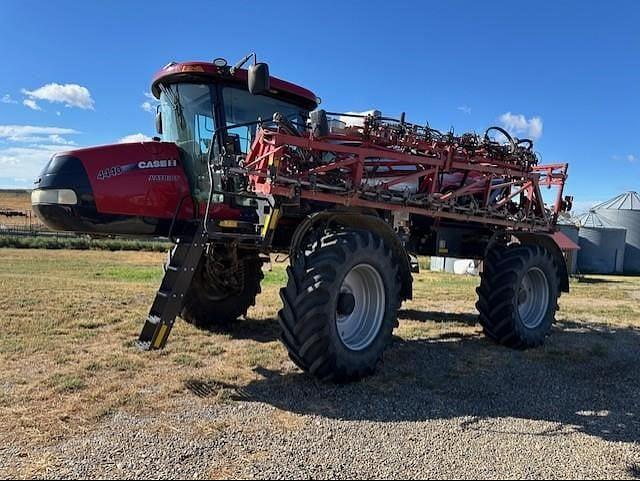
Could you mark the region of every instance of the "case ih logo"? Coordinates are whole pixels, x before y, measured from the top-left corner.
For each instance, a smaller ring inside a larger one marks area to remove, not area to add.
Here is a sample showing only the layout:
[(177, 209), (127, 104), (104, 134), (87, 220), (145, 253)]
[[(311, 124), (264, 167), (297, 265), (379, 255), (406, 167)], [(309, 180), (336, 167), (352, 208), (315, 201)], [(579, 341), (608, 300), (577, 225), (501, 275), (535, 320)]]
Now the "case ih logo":
[(155, 168), (168, 168), (177, 166), (177, 160), (155, 160), (153, 161), (142, 161), (138, 162), (138, 168), (142, 169)]

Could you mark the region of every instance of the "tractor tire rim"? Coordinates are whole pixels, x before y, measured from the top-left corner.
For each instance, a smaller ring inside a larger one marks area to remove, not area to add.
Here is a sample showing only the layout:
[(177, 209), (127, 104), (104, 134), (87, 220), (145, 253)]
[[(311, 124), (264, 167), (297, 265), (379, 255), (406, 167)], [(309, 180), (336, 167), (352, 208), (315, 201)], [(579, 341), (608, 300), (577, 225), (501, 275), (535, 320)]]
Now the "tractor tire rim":
[(345, 305), (349, 306), (346, 310), (336, 307), (336, 323), (338, 334), (344, 346), (353, 351), (360, 351), (371, 345), (379, 334), (383, 321), (386, 303), (384, 283), (380, 274), (374, 267), (368, 264), (360, 264), (355, 266), (348, 272), (343, 281), (340, 290), (340, 296), (346, 297), (346, 302), (338, 302), (339, 305)]
[(543, 322), (546, 316), (548, 310), (550, 297), (549, 290), (549, 283), (546, 275), (539, 267), (532, 267), (527, 272), (522, 279), (518, 293), (517, 299), (519, 316), (526, 328), (533, 329), (539, 327)]

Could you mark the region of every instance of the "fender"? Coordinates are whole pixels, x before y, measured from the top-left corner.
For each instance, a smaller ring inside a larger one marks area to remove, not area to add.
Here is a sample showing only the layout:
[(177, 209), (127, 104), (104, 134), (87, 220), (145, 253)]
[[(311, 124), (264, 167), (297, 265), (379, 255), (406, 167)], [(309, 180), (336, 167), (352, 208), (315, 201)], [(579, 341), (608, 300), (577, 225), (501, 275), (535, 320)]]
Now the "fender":
[(566, 264), (566, 260), (559, 246), (553, 239), (550, 234), (542, 233), (513, 232), (512, 234), (523, 244), (538, 245), (544, 248), (553, 255), (555, 261), (558, 268), (560, 279), (560, 290), (567, 293), (570, 291), (568, 269)]

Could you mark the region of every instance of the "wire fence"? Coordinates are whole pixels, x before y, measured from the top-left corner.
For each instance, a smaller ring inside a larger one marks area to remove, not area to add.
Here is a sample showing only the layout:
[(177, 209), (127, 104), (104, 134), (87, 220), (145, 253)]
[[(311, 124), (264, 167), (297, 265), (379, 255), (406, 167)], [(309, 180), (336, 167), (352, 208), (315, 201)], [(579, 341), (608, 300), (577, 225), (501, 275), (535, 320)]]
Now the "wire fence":
[(168, 249), (171, 245), (167, 239), (155, 237), (151, 238), (131, 238), (124, 236), (94, 236), (82, 233), (53, 231), (40, 221), (32, 211), (9, 209), (0, 207), (0, 247), (35, 248), (51, 248), (129, 250), (163, 251)]
[(65, 236), (74, 235), (71, 233), (60, 233), (52, 231), (43, 224), (31, 210), (18, 210), (14, 209), (0, 208), (0, 235), (29, 236), (56, 236), (60, 235)]
[(0, 235), (35, 236), (65, 236), (74, 235), (71, 233), (62, 233), (54, 232), (47, 228), (35, 215), (31, 210), (24, 210), (6, 209), (0, 208)]

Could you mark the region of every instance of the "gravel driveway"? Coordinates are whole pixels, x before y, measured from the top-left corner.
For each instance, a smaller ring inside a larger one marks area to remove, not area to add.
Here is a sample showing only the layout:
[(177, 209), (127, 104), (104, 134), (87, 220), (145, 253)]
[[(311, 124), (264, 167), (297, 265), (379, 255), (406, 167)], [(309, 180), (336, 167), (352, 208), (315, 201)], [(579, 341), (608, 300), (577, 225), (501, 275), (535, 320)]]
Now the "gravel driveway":
[(33, 451), (7, 446), (0, 446), (0, 475), (16, 465), (40, 467), (34, 473), (56, 478), (100, 477), (151, 478), (215, 477), (278, 478), (399, 478), (424, 477), (489, 478), (493, 477), (544, 478), (640, 478), (640, 330), (619, 328), (615, 330), (561, 322), (544, 349), (518, 353), (492, 345), (478, 333), (458, 335), (444, 332), (438, 339), (404, 341), (397, 339), (380, 373), (368, 381), (344, 386), (320, 385), (291, 366), (280, 372), (260, 371), (260, 380), (240, 389), (204, 379), (192, 379), (186, 382), (176, 410), (151, 416), (116, 413), (91, 432)]

